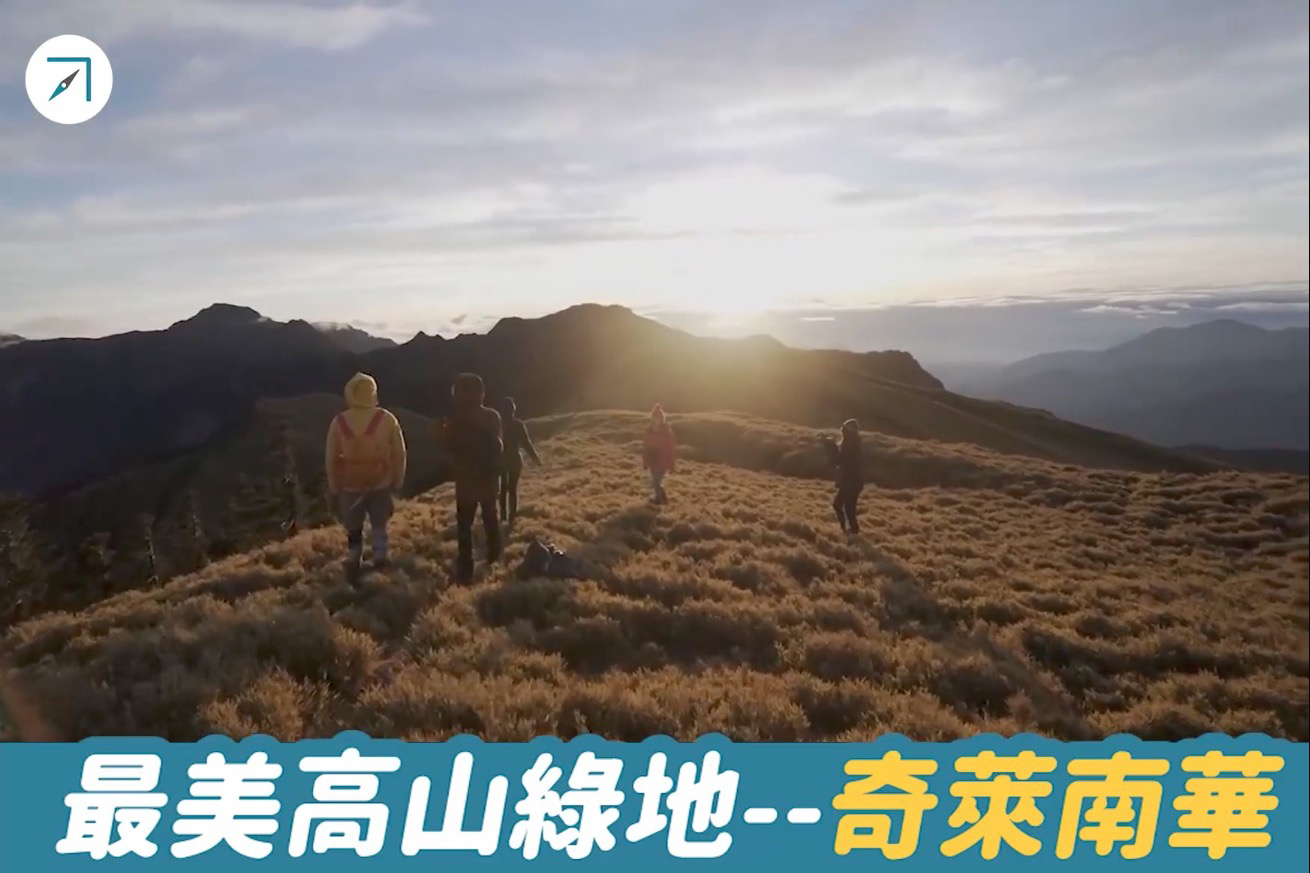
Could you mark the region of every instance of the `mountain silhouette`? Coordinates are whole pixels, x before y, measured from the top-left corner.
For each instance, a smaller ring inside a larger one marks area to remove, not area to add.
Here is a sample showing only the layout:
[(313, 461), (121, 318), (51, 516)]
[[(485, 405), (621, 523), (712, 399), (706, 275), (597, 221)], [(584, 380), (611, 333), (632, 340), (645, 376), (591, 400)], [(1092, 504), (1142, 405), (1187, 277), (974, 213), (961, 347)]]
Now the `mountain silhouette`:
[(5, 451), (0, 460), (0, 490), (36, 494), (94, 481), (139, 464), (165, 460), (200, 448), (250, 416), (257, 400), (323, 393), (337, 395), (350, 375), (361, 370), (379, 379), (383, 403), (430, 417), (447, 413), (452, 376), (465, 370), (481, 373), (491, 396), (514, 395), (524, 417), (593, 409), (647, 410), (656, 402), (679, 412), (730, 410), (779, 421), (825, 428), (853, 416), (867, 429), (901, 437), (973, 444), (1003, 452), (1078, 464), (1144, 470), (1195, 469), (1200, 462), (1114, 435), (1070, 424), (1043, 413), (973, 399), (948, 392), (905, 351), (862, 352), (795, 350), (764, 336), (737, 340), (696, 337), (618, 307), (585, 304), (537, 319), (505, 318), (487, 333), (445, 338), (420, 334), (407, 343), (356, 353), (307, 321), (276, 322), (247, 307), (217, 304), (164, 330), (127, 333), (104, 338), (30, 341), (0, 349), (0, 417), (6, 422)]
[(0, 458), (0, 491), (35, 492), (97, 478), (142, 461), (169, 457), (204, 445), (223, 428), (247, 413), (257, 397), (298, 395), (351, 368), (341, 347), (305, 322), (281, 323), (265, 319), (252, 309), (219, 304), (161, 331), (134, 332), (102, 338), (29, 341), (0, 349), (0, 418), (6, 422), (5, 449)]
[(1059, 417), (1165, 445), (1199, 445), (1231, 450), (1252, 449), (1305, 450), (1310, 447), (1310, 376), (1310, 331), (1303, 327), (1270, 330), (1232, 320), (1217, 320), (1184, 327), (1158, 329), (1107, 350), (1050, 353), (1025, 359), (991, 374), (954, 385), (963, 393), (1048, 410)]

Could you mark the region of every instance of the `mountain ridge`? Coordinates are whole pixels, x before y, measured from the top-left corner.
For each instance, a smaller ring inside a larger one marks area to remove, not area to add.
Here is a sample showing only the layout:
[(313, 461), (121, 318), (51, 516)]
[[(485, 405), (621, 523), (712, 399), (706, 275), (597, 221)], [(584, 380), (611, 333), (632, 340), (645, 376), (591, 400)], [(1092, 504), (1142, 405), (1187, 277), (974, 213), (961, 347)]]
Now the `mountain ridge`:
[(1182, 469), (1193, 462), (1164, 450), (1059, 422), (1042, 415), (953, 395), (906, 351), (854, 352), (793, 349), (772, 341), (701, 338), (642, 317), (622, 307), (584, 303), (537, 319), (506, 318), (486, 333), (444, 338), (419, 335), (406, 343), (354, 353), (306, 321), (277, 322), (247, 307), (216, 304), (163, 330), (133, 332), (104, 338), (30, 341), (0, 350), (0, 414), (11, 423), (0, 465), (0, 489), (36, 493), (93, 481), (145, 460), (193, 450), (249, 412), (260, 399), (338, 392), (352, 373), (362, 369), (380, 381), (383, 402), (431, 417), (448, 412), (450, 381), (458, 371), (482, 373), (491, 397), (514, 394), (525, 417), (596, 408), (647, 409), (656, 401), (685, 412), (729, 410), (816, 426), (856, 416), (866, 428), (902, 437), (970, 442), (1011, 453), (1112, 466)]
[(1310, 330), (1301, 326), (1271, 330), (1226, 318), (1182, 327), (1159, 328), (1107, 349), (1058, 352), (1031, 357), (984, 375), (954, 380), (953, 387), (969, 395), (1048, 410), (1062, 418), (1127, 434), (1160, 445), (1202, 444), (1229, 450), (1256, 449), (1305, 451), (1310, 448), (1310, 376)]

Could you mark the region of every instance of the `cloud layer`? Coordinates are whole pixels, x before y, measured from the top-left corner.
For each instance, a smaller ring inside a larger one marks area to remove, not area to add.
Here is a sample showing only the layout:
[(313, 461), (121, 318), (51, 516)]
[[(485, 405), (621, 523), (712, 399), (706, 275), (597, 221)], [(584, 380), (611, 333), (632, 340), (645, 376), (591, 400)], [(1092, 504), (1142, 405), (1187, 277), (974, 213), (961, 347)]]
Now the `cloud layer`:
[[(383, 322), (415, 329), (459, 315), (535, 314), (584, 300), (673, 308), (866, 304), (946, 297), (1044, 294), (1062, 288), (1147, 290), (1307, 280), (1307, 10), (1304, 4), (1267, 0), (886, 2), (744, 0), (544, 4), (521, 0), (473, 3), (171, 1), (123, 0), (61, 4), (19, 0), (0, 29), (0, 245), (7, 324), (95, 319), (95, 333), (181, 318), (215, 299), (249, 304), (274, 317)], [(70, 129), (48, 123), (27, 105), (21, 82), (28, 55), (45, 38), (68, 31), (96, 39), (115, 63), (114, 99), (93, 122)]]

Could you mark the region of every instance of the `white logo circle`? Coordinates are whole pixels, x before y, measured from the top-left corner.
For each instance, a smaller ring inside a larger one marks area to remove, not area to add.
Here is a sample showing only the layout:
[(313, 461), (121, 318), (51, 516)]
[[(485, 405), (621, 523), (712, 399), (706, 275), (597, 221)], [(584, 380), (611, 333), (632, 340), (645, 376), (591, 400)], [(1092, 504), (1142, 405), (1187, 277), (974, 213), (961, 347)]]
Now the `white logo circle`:
[(97, 44), (81, 35), (64, 34), (47, 40), (32, 55), (26, 68), (26, 86), (29, 98), (39, 113), (49, 120), (62, 124), (77, 124), (88, 120), (98, 114), (108, 101), (113, 88), (113, 71), (107, 56)]

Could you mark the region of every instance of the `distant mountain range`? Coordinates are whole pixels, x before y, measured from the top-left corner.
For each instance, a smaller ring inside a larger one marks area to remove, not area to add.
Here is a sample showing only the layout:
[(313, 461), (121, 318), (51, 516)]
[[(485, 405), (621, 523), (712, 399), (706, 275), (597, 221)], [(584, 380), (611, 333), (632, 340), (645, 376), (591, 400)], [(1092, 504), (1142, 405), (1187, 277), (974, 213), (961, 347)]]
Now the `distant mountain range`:
[(1310, 331), (1303, 327), (1270, 330), (1232, 320), (1216, 320), (1186, 327), (1157, 329), (1123, 344), (1099, 351), (1068, 351), (1035, 356), (995, 370), (955, 374), (950, 388), (973, 396), (1047, 410), (1062, 418), (1169, 446), (1201, 446), (1224, 450), (1291, 450), (1303, 453), (1310, 448)]
[(350, 375), (362, 369), (379, 379), (383, 403), (429, 417), (447, 411), (452, 376), (468, 369), (484, 375), (491, 396), (514, 395), (525, 417), (593, 409), (648, 409), (657, 401), (673, 412), (728, 410), (809, 426), (836, 427), (846, 417), (857, 417), (864, 428), (906, 438), (973, 444), (1002, 452), (1084, 465), (1145, 470), (1208, 469), (1208, 462), (1059, 420), (1050, 415), (949, 393), (907, 353), (797, 350), (766, 337), (731, 340), (696, 337), (616, 307), (581, 305), (538, 319), (505, 318), (487, 333), (446, 339), (420, 334), (404, 345), (386, 344), (358, 353), (358, 333), (324, 330), (305, 321), (276, 322), (246, 307), (217, 304), (165, 330), (129, 333), (102, 338), (28, 341), (0, 349), (0, 418), (5, 421), (4, 447), (0, 455), (0, 490), (33, 495), (73, 487), (198, 450), (250, 417), (258, 400), (321, 393), (337, 395)]
[(23, 337), (14, 334), (0, 333), (0, 347), (3, 347), (19, 343), (25, 341)]

